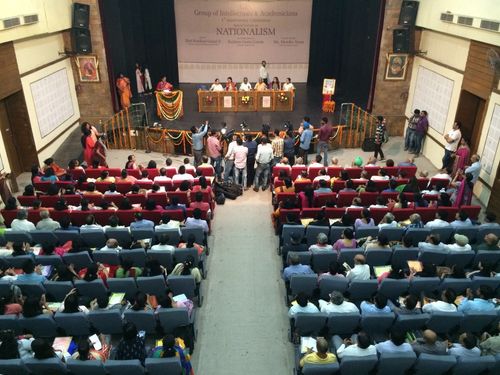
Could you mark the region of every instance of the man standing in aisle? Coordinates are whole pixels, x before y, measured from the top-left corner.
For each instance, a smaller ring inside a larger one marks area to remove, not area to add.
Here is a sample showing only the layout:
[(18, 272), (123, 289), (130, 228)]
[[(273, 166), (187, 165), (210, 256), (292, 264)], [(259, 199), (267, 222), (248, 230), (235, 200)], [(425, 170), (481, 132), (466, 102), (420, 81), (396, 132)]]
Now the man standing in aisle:
[(412, 116), (410, 117), (405, 137), (405, 145), (404, 149), (405, 151), (409, 151), (411, 154), (414, 150), (415, 140), (415, 131), (417, 124), (420, 119), (420, 111), (419, 109), (415, 109)]
[(278, 163), (279, 163), (282, 158), (283, 158), (284, 152), (284, 141), (280, 136), (280, 132), (277, 128), (274, 131), (274, 137), (271, 143), (271, 144), (273, 151), (273, 156), (272, 167)]
[(196, 168), (202, 163), (203, 147), (203, 137), (207, 134), (208, 128), (208, 119), (203, 126), (199, 129), (195, 126), (191, 127), (192, 137), (192, 144), (194, 160), (194, 167)]
[(427, 115), (428, 117), (428, 115), (426, 111), (421, 111), (420, 116), (420, 118), (417, 123), (415, 131), (415, 140), (414, 144), (415, 150), (414, 148), (415, 157), (418, 157), (421, 151), (423, 142), (428, 130), (428, 125), (429, 127)]
[(207, 140), (207, 153), (210, 158), (210, 162), (214, 168), (216, 175), (217, 180), (221, 180), (222, 148), (219, 140), (217, 134), (217, 130), (211, 130), (210, 135)]
[(452, 130), (447, 133), (444, 137), (446, 142), (445, 147), (445, 152), (444, 156), (442, 160), (442, 170), (446, 169), (449, 166), (451, 166), (453, 160), (452, 157), (453, 153), (456, 152), (459, 143), (462, 135), (460, 129), (462, 124), (458, 121), (455, 121)]
[(227, 152), (224, 159), (225, 159), (224, 172), (224, 182), (234, 181), (233, 180), (232, 173), (234, 165), (234, 148), (236, 147), (237, 143), (236, 144), (237, 135), (233, 134), (232, 138), (232, 142), (229, 143)]
[(382, 145), (384, 141), (384, 136), (386, 131), (385, 122), (385, 118), (382, 116), (377, 116), (377, 123), (375, 135), (375, 142), (374, 140), (375, 145), (374, 156), (376, 160), (380, 154), (380, 160), (382, 161), (386, 159), (382, 150)]
[(259, 190), (260, 183), (259, 181), (262, 175), (262, 191), (265, 191), (267, 189), (269, 182), (268, 180), (269, 176), (270, 166), (273, 156), (273, 150), (266, 137), (262, 137), (261, 143), (258, 147), (257, 151), (256, 160), (257, 165), (254, 182), (254, 191), (258, 192)]
[(259, 76), (263, 81), (267, 86), (268, 84), (268, 73), (266, 67), (266, 62), (267, 61), (263, 60), (259, 69)]
[(329, 140), (332, 134), (333, 128), (326, 117), (323, 117), (320, 122), (321, 126), (319, 130), (317, 150), (317, 154), (323, 153), (323, 162), (325, 167), (329, 166), (328, 165), (328, 148)]
[(247, 160), (247, 186), (251, 186), (254, 180), (255, 172), (255, 164), (258, 145), (252, 138), (251, 134), (245, 134), (245, 142), (242, 144), (248, 149)]
[(242, 138), (238, 136), (236, 140), (237, 145), (233, 148), (234, 158), (234, 174), (235, 184), (240, 185), (240, 176), (242, 177), (241, 182), (242, 180), (241, 184), (244, 190), (248, 190), (247, 183), (247, 160), (248, 150), (243, 144)]
[(308, 165), (308, 154), (312, 138), (313, 138), (313, 131), (311, 127), (310, 120), (310, 118), (306, 116), (303, 121), (303, 130), (300, 138), (299, 155), (299, 156), (303, 158), (304, 164)]

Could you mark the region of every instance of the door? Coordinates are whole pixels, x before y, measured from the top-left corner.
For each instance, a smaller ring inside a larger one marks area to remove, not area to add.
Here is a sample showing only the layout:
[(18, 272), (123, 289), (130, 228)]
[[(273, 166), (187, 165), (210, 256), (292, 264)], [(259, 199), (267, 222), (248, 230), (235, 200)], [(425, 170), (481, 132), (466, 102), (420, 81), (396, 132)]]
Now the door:
[(0, 130), (2, 134), (3, 141), (9, 161), (11, 172), (16, 176), (20, 174), (22, 170), (16, 149), (14, 142), (14, 139), (12, 131), (12, 127), (10, 123), (6, 105), (5, 100), (0, 100)]
[(476, 153), (481, 133), (483, 120), (485, 113), (485, 107), (486, 101), (483, 99), (465, 90), (462, 90), (457, 108), (456, 119), (462, 123), (462, 129), (461, 127), (462, 136), (468, 141), (472, 153)]
[(491, 193), (487, 208), (487, 211), (495, 213), (499, 218), (500, 216), (500, 193), (499, 195), (500, 189), (500, 164), (499, 164), (496, 175), (495, 180), (493, 184)]

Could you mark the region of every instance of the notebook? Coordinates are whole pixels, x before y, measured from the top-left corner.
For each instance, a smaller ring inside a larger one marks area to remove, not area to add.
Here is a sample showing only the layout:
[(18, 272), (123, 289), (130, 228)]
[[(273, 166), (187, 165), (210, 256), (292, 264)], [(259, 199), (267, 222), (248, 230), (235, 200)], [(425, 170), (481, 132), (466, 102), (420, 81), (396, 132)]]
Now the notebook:
[(301, 337), (300, 347), (301, 349), (301, 353), (305, 353), (310, 349), (315, 352), (316, 352), (316, 342), (317, 340), (312, 337)]
[(67, 353), (72, 340), (72, 337), (56, 337), (53, 342), (52, 346), (55, 352), (56, 351), (60, 351), (63, 353)]
[(187, 296), (184, 294), (179, 294), (181, 295), (177, 295), (172, 298), (173, 301), (176, 302), (183, 302), (188, 300)]
[(108, 307), (116, 305), (121, 303), (125, 296), (125, 293), (112, 293), (111, 297), (109, 299)]
[(102, 345), (100, 340), (96, 334), (93, 334), (93, 335), (89, 337), (89, 339), (95, 350), (100, 350), (102, 349)]
[(413, 269), (416, 271), (414, 272), (422, 272), (423, 268), (422, 263), (419, 261), (408, 260), (407, 263), (410, 270)]
[(390, 265), (386, 265), (386, 266), (373, 266), (374, 272), (377, 278), (379, 277), (386, 272), (390, 272), (392, 268)]
[(51, 302), (46, 304), (49, 309), (50, 310), (54, 312), (59, 310), (59, 309), (62, 304), (61, 302)]

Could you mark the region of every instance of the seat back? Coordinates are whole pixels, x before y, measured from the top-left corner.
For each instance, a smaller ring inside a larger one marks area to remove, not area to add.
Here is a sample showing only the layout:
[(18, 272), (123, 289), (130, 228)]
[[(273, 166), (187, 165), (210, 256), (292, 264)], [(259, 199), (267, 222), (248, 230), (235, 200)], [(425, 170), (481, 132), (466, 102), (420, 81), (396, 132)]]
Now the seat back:
[(90, 297), (92, 299), (100, 297), (104, 297), (108, 295), (108, 291), (103, 282), (102, 278), (98, 278), (92, 281), (78, 280), (75, 281), (75, 287), (82, 296)]
[(344, 277), (338, 277), (326, 275), (320, 277), (319, 282), (320, 294), (320, 298), (327, 300), (329, 299), (329, 294), (333, 291), (338, 291), (344, 293), (347, 289), (349, 284), (349, 280)]
[(412, 331), (416, 331), (422, 329), (426, 324), (430, 317), (430, 314), (402, 314), (398, 315), (393, 327), (405, 332)]
[(427, 323), (427, 327), (432, 330), (439, 334), (445, 334), (453, 330), (459, 326), (463, 318), (463, 314), (460, 312), (433, 312), (430, 317)]
[(36, 264), (40, 264), (44, 266), (56, 266), (62, 263), (62, 258), (58, 255), (40, 255), (35, 257), (35, 262)]
[(185, 327), (189, 325), (190, 321), (189, 317), (188, 310), (184, 308), (160, 308), (157, 312), (157, 316), (160, 323), (165, 333), (173, 333), (176, 328), (181, 327)]
[(409, 280), (405, 279), (395, 279), (385, 278), (379, 286), (379, 290), (382, 294), (391, 299), (396, 299), (400, 296), (406, 294), (409, 288)]
[(379, 228), (376, 226), (372, 227), (360, 228), (355, 231), (356, 238), (364, 238), (369, 236), (376, 237), (378, 236), (379, 232)]
[(198, 265), (199, 259), (198, 250), (195, 248), (176, 248), (173, 255), (174, 257), (174, 263), (179, 264), (177, 263), (182, 263), (186, 260), (188, 256), (192, 256), (194, 260), (194, 265)]
[(11, 330), (15, 333), (13, 334), (17, 334), (21, 333), (21, 327), (18, 319), (16, 315), (13, 315), (9, 314), (7, 315), (0, 315), (0, 330)]
[(139, 290), (145, 293), (160, 296), (164, 294), (166, 289), (166, 285), (165, 280), (163, 275), (156, 275), (158, 276), (143, 277), (139, 277), (136, 279)]
[(413, 352), (405, 352), (401, 353), (382, 353), (380, 357), (377, 370), (377, 374), (383, 375), (387, 374), (396, 375), (405, 375), (409, 369), (413, 366), (416, 361), (416, 354)]
[(119, 252), (114, 250), (98, 250), (93, 252), (93, 258), (95, 262), (98, 262), (107, 265), (116, 266), (120, 265), (120, 259)]
[(409, 293), (416, 295), (420, 295), (423, 292), (432, 292), (438, 289), (439, 285), (441, 281), (439, 277), (418, 277), (411, 279), (410, 284)]
[(126, 259), (130, 260), (135, 267), (144, 267), (146, 258), (146, 254), (144, 249), (140, 248), (141, 249), (120, 250), (120, 257), (122, 261), (122, 262)]
[(340, 368), (338, 363), (336, 362), (337, 363), (321, 364), (307, 364), (303, 367), (302, 372), (303, 375), (333, 375), (338, 373)]
[(53, 231), (37, 230), (35, 231), (31, 231), (30, 234), (32, 238), (33, 241), (38, 244), (57, 244), (58, 240)]
[(54, 319), (58, 327), (65, 331), (66, 336), (81, 336), (90, 334), (90, 326), (89, 322), (85, 313), (81, 312), (73, 313), (68, 313), (58, 312), (54, 315)]
[(340, 364), (341, 375), (350, 375), (369, 374), (374, 368), (377, 364), (378, 360), (377, 354), (372, 356), (358, 357), (344, 357)]
[(33, 358), (29, 358), (24, 360), (25, 365), (31, 373), (36, 374), (67, 375), (67, 369), (64, 363), (57, 357), (46, 359), (41, 360)]
[(339, 239), (340, 239), (342, 235), (344, 230), (349, 227), (333, 226), (330, 229), (330, 234), (329, 239), (330, 243), (334, 243)]
[(31, 295), (29, 296), (34, 296), (41, 297), (44, 293), (45, 295), (46, 291), (42, 283), (26, 282), (21, 282), (15, 281), (14, 284), (18, 286), (21, 290), (23, 295), (26, 296)]
[(452, 235), (455, 231), (454, 227), (448, 226), (446, 227), (441, 227), (431, 228), (431, 233), (434, 234), (438, 234), (441, 242), (446, 243), (448, 243)]
[(113, 293), (125, 293), (125, 298), (129, 300), (133, 300), (138, 290), (136, 282), (133, 277), (128, 277), (124, 278), (107, 278), (107, 282), (109, 290)]
[(473, 251), (466, 251), (462, 252), (453, 252), (448, 254), (445, 261), (445, 265), (449, 267), (452, 267), (453, 265), (458, 266), (465, 268), (471, 264), (475, 256), (475, 252)]
[[(458, 227), (455, 229), (455, 233), (464, 235), (469, 239), (469, 243), (475, 243), (477, 239), (478, 231), (478, 226), (465, 226), (463, 227)], [(484, 238), (479, 238), (480, 241), (484, 240), (482, 239)]]
[(290, 290), (292, 295), (294, 296), (301, 292), (305, 293), (309, 297), (313, 296), (313, 293), (317, 286), (317, 274), (306, 274), (304, 275), (292, 275), (290, 281)]
[(147, 370), (148, 375), (183, 375), (183, 370), (180, 361), (180, 359), (176, 357), (170, 358), (147, 358), (145, 362), (146, 372)]
[(3, 375), (29, 375), (29, 372), (24, 363), (21, 359), (4, 359), (0, 360), (0, 373)]
[(334, 251), (312, 251), (312, 257), (311, 261), (313, 270), (317, 273), (327, 272), (329, 268), (330, 263), (337, 260), (337, 253)]
[(447, 373), (457, 362), (456, 356), (433, 355), (424, 353), (420, 354), (414, 366), (415, 374), (422, 375), (426, 375), (430, 374), (441, 375)]
[(354, 267), (354, 257), (359, 254), (364, 254), (364, 249), (360, 248), (351, 249), (345, 248), (341, 249), (338, 255), (338, 259), (340, 264), (347, 263), (350, 267)]
[(426, 250), (428, 249), (421, 251), (418, 258), (422, 263), (427, 264), (441, 265), (445, 263), (447, 256), (446, 252), (441, 250)]
[(162, 250), (150, 250), (146, 253), (150, 259), (157, 259), (163, 267), (164, 267), (169, 271), (171, 271), (174, 267), (173, 257), (171, 252), (166, 251)]
[(135, 324), (138, 330), (142, 330), (149, 334), (155, 333), (156, 323), (154, 311), (135, 311), (131, 309), (127, 309), (124, 313), (124, 319), (129, 322), (131, 322)]
[(476, 268), (479, 262), (485, 263), (487, 262), (491, 264), (497, 264), (500, 260), (500, 251), (480, 250), (478, 251), (477, 251), (476, 255), (473, 261), (473, 266)]
[(494, 309), (493, 311), (472, 311), (464, 312), (463, 320), (461, 322), (461, 327), (465, 332), (480, 333), (484, 332), (497, 318), (497, 313)]
[(323, 193), (319, 194), (315, 194), (314, 199), (314, 204), (313, 202), (314, 207), (321, 207), (335, 204), (337, 194), (335, 193)]
[(57, 336), (57, 327), (54, 317), (44, 314), (38, 316), (29, 318), (21, 317), (19, 319), (19, 323), (22, 329), (32, 333), (34, 337), (50, 338)]
[(445, 278), (441, 283), (439, 289), (442, 290), (449, 289), (447, 288), (454, 290), (457, 294), (457, 295), (461, 294), (465, 292), (467, 288), (471, 288), (472, 286), (472, 280), (468, 278), (459, 279), (449, 278)]
[(313, 336), (315, 337), (319, 335), (321, 331), (325, 328), (328, 314), (324, 313), (297, 313), (294, 317), (294, 324), (295, 332), (302, 337), (307, 336)]
[(366, 253), (366, 263), (370, 265), (371, 266), (381, 266), (389, 264), (392, 256), (392, 250), (390, 249), (369, 249)]
[(395, 319), (395, 313), (386, 313), (383, 314), (373, 313), (362, 314), (361, 321), (361, 325), (363, 330), (373, 337), (377, 335), (385, 335), (389, 330), (392, 326)]
[(46, 291), (46, 300), (54, 302), (62, 302), (67, 294), (73, 289), (73, 283), (70, 281), (50, 281), (48, 280), (44, 282), (44, 286)]
[(355, 192), (342, 192), (342, 191), (338, 193), (337, 200), (337, 207), (346, 207), (351, 205), (353, 198), (357, 197), (359, 193)]
[(171, 228), (169, 229), (159, 229), (155, 231), (155, 238), (156, 238), (155, 242), (159, 242), (159, 237), (163, 234), (167, 235), (169, 239), (168, 244), (175, 246), (180, 243), (180, 238), (179, 229), (177, 228)]
[(392, 266), (396, 268), (403, 268), (403, 269), (408, 267), (408, 260), (418, 260), (419, 252), (418, 248), (402, 249), (395, 248), (392, 254), (391, 261)]
[(459, 375), (482, 374), (488, 370), (493, 369), (496, 363), (495, 357), (492, 355), (484, 355), (486, 356), (474, 357), (458, 357), (456, 366), (453, 367), (452, 371), (452, 375)]
[(350, 296), (350, 300), (359, 301), (366, 300), (372, 297), (372, 295), (376, 292), (378, 287), (378, 283), (376, 279), (372, 279), (368, 280), (351, 280), (348, 291)]
[(91, 229), (87, 230), (88, 229), (81, 231), (80, 235), (83, 240), (87, 243), (89, 247), (98, 248), (103, 247), (106, 243), (106, 237), (103, 231), (99, 229)]
[(361, 317), (359, 313), (330, 313), (328, 316), (327, 326), (328, 330), (328, 335), (349, 335), (356, 331), (359, 326), (360, 321)]
[(170, 288), (173, 291), (174, 295), (184, 294), (190, 299), (196, 298), (196, 283), (194, 277), (191, 275), (179, 276), (169, 275), (167, 279), (167, 283)]
[(310, 265), (312, 257), (310, 252), (308, 251), (287, 251), (286, 263), (290, 265), (290, 257), (293, 255), (298, 256), (299, 260), (299, 263), (303, 265)]
[(89, 265), (93, 263), (93, 262), (88, 253), (89, 252), (81, 252), (77, 253), (65, 253), (62, 258), (64, 263), (68, 265), (73, 264), (75, 268), (75, 269), (79, 270), (83, 268), (87, 268)]
[(476, 290), (482, 285), (487, 285), (493, 289), (493, 291), (496, 291), (500, 286), (500, 278), (496, 277), (494, 278), (490, 277), (486, 277), (474, 276), (472, 280), (473, 282), (473, 286), (474, 290)]
[(120, 245), (124, 248), (128, 247), (132, 241), (132, 239), (128, 228), (107, 228), (105, 234), (108, 239), (112, 238), (117, 240)]
[(103, 366), (103, 363), (99, 360), (86, 360), (84, 361), (76, 359), (70, 358), (66, 360), (66, 365), (69, 371), (74, 375), (86, 375), (90, 374), (95, 375), (107, 375), (107, 374)]
[(417, 246), (419, 241), (420, 242), (425, 242), (425, 241), (427, 237), (430, 233), (430, 229), (426, 228), (409, 228), (406, 233), (406, 237), (407, 236), (412, 239), (413, 246)]
[(23, 264), (28, 260), (35, 260), (32, 254), (29, 255), (13, 256), (8, 256), (1, 258), (3, 259), (12, 267), (18, 269), (22, 268)]
[[(4, 232), (4, 236), (7, 242), (21, 243), (25, 242), (32, 243), (33, 241), (32, 237), (31, 237), (30, 233), (23, 231), (9, 230), (11, 231), (6, 231)], [(3, 217), (3, 212), (2, 215)], [(4, 219), (5, 221), (5, 216)]]
[(105, 369), (109, 375), (137, 375), (144, 374), (145, 370), (140, 361), (135, 359), (133, 360), (107, 360), (104, 365)]
[(182, 238), (187, 239), (191, 233), (195, 236), (195, 242), (199, 244), (205, 244), (206, 242), (205, 233), (204, 233), (202, 228), (200, 227), (196, 227), (198, 228), (181, 228)]

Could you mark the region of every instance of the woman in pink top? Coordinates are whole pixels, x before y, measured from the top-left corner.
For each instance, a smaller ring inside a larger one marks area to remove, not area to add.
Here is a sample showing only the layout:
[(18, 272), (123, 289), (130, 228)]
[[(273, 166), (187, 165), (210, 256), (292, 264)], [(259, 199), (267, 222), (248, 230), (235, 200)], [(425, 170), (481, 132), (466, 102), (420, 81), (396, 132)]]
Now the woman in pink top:
[(23, 309), (22, 310), (22, 305), (17, 301), (12, 292), (9, 293), (9, 294), (1, 298), (0, 299), (0, 309), (1, 313), (0, 315), (18, 315), (22, 313)]
[(354, 240), (354, 233), (352, 229), (351, 228), (347, 228), (343, 230), (342, 238), (336, 241), (333, 247), (338, 253), (341, 249), (346, 248), (356, 248), (357, 246), (357, 242), (355, 238)]
[(308, 185), (298, 195), (301, 205), (301, 209), (308, 208), (312, 208), (313, 206), (314, 193), (314, 189), (312, 185)]

